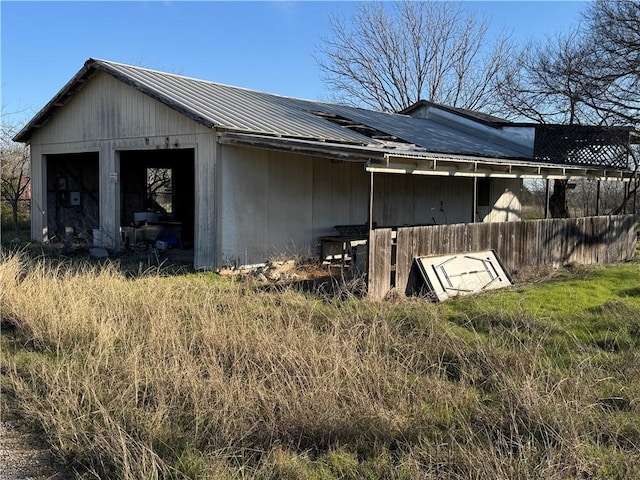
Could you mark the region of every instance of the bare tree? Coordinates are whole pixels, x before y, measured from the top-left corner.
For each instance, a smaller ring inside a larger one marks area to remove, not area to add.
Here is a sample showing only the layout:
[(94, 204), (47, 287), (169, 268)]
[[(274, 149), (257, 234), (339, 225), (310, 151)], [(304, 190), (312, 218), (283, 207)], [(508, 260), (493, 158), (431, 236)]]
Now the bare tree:
[[(513, 59), (509, 66), (499, 73), (496, 91), (504, 106), (503, 116), (524, 118), (540, 123), (581, 124), (584, 120), (588, 123), (593, 114), (583, 101), (592, 87), (584, 82), (582, 73), (589, 63), (589, 52), (582, 46), (580, 30), (576, 30), (564, 35), (560, 35), (542, 42), (528, 42)], [(549, 209), (552, 217), (564, 218), (569, 216), (566, 194), (567, 180), (554, 180), (553, 192), (549, 200)]]
[(316, 61), (323, 72), (325, 81), (341, 102), (386, 111), (400, 111), (423, 99), (468, 109), (491, 111), (494, 104), (493, 89), (494, 80), (503, 67), (506, 56), (506, 39), (501, 39), (489, 50), (486, 38), (487, 24), (455, 3), (428, 0), (424, 1), (408, 1), (389, 4), (377, 3), (361, 3), (348, 25), (338, 17), (331, 17), (331, 32), (316, 53)]
[(16, 237), (19, 237), (19, 206), (29, 188), (30, 178), (29, 174), (30, 168), (30, 160), (29, 149), (26, 145), (13, 142), (12, 137), (15, 132), (14, 128), (3, 123), (1, 128), (0, 149), (0, 199), (7, 202), (11, 206), (12, 212), (12, 221), (14, 228)]
[[(606, 124), (625, 124), (640, 127), (640, 0), (596, 0), (590, 6), (585, 15), (589, 30), (587, 41), (592, 48), (593, 61), (590, 69), (584, 72), (589, 81), (599, 86), (599, 95), (585, 101), (598, 113)], [(631, 167), (635, 169), (636, 175), (629, 185), (626, 194), (616, 208), (612, 209), (613, 213), (620, 213), (625, 210), (630, 199), (635, 197), (640, 189), (640, 179), (638, 175), (640, 164), (640, 138), (636, 138), (629, 148)]]
[(497, 83), (497, 92), (506, 109), (504, 115), (523, 117), (539, 123), (574, 124), (588, 124), (599, 123), (597, 115), (586, 101), (599, 95), (598, 86), (583, 74), (591, 67), (592, 57), (591, 51), (586, 48), (581, 30), (575, 30), (566, 34), (561, 34), (543, 41), (532, 41), (526, 44), (514, 58), (508, 67), (501, 71)]
[[(507, 110), (502, 115), (523, 117), (542, 123), (606, 125), (640, 125), (640, 3), (636, 0), (595, 0), (585, 15), (586, 23), (568, 34), (560, 35), (542, 42), (531, 42), (525, 46), (510, 66), (501, 73), (497, 86), (497, 91)], [(556, 180), (550, 206), (553, 216), (568, 216), (566, 201), (566, 182)], [(637, 176), (621, 204), (613, 211), (623, 211), (626, 203), (638, 189), (639, 185)], [(631, 144), (628, 153), (632, 168), (638, 168), (637, 154)]]
[(584, 72), (589, 82), (599, 85), (599, 95), (585, 99), (589, 106), (599, 112), (602, 118), (608, 119), (609, 124), (613, 122), (640, 125), (640, 0), (595, 0), (585, 14), (589, 29), (587, 41), (592, 53), (592, 65)]
[(148, 208), (164, 213), (172, 213), (172, 187), (173, 183), (172, 178), (172, 169), (168, 168), (150, 167), (147, 170), (146, 188), (147, 186), (147, 198)]

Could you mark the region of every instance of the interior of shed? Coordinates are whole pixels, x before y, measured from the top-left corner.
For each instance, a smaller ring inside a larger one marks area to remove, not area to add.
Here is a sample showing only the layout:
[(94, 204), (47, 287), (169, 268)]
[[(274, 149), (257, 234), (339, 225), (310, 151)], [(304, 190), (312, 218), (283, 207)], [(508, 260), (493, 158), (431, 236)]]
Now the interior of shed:
[(97, 151), (80, 153), (47, 155), (47, 219), (49, 242), (69, 242), (74, 239), (78, 238), (90, 241), (94, 229), (98, 229), (100, 224), (99, 213), (99, 156)]
[(164, 250), (178, 249), (187, 250), (192, 249), (194, 234), (194, 149), (161, 149), (157, 150), (120, 151), (121, 205), (121, 224), (123, 235), (123, 244), (125, 248), (144, 248), (150, 246)]

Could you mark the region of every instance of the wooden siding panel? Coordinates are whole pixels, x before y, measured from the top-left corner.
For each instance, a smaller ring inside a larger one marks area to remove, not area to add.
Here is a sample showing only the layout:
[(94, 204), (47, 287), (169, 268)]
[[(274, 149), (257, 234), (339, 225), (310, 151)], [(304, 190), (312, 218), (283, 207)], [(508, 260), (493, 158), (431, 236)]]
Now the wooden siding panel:
[(361, 163), (333, 162), (327, 159), (288, 153), (240, 147), (223, 146), (223, 161), (221, 175), (221, 225), (222, 265), (239, 265), (261, 263), (277, 255), (316, 254), (320, 236), (337, 235), (333, 227), (340, 224), (354, 224), (365, 225), (368, 218), (368, 175)]
[(173, 137), (198, 133), (211, 133), (210, 129), (198, 124), (191, 119), (104, 73), (98, 73), (61, 109), (49, 121), (44, 127), (34, 131), (31, 144), (57, 144), (115, 140), (131, 138), (150, 137)]
[(236, 148), (222, 145), (221, 150), (222, 154), (221, 179), (222, 222), (220, 227), (222, 231), (222, 248), (221, 257), (222, 265), (242, 265), (266, 261), (268, 253), (264, 247), (268, 238), (268, 225), (267, 221), (269, 209), (268, 200), (268, 159), (265, 152), (253, 149)]
[(398, 229), (396, 243), (397, 243), (396, 270), (396, 285), (407, 285), (412, 264), (413, 258), (409, 258), (410, 252), (415, 252), (422, 251), (420, 247), (420, 236), (415, 235), (413, 227)]
[(220, 188), (218, 182), (218, 167), (220, 160), (220, 146), (215, 140), (215, 136), (208, 134), (199, 135), (196, 142), (197, 146), (195, 153), (195, 195), (194, 214), (195, 218), (194, 227), (194, 268), (199, 269), (211, 270), (220, 267), (220, 245), (219, 228)]
[[(312, 213), (312, 237), (316, 237), (336, 235), (337, 231), (333, 227), (337, 225), (365, 225), (368, 221), (368, 174), (360, 163), (342, 162), (336, 162), (320, 158), (313, 158)], [(302, 158), (301, 161), (309, 162), (308, 158)]]
[[(103, 247), (111, 249), (118, 249), (120, 246), (120, 204), (119, 159), (117, 153), (109, 145), (105, 145), (100, 151), (99, 160), (99, 182), (100, 228)], [(115, 175), (116, 181), (111, 181), (111, 175)]]
[(313, 214), (313, 158), (299, 155), (284, 155), (280, 152), (268, 151), (268, 205), (267, 230), (266, 243), (268, 255), (263, 261), (274, 257), (295, 257), (308, 255), (313, 248), (312, 228)]
[(31, 240), (38, 242), (47, 241), (46, 220), (47, 203), (46, 200), (47, 191), (46, 182), (46, 158), (42, 155), (41, 150), (38, 145), (30, 145), (31, 176)]
[(379, 174), (374, 174), (374, 220), (378, 226), (391, 226), (462, 223), (469, 222), (472, 202), (471, 185), (472, 180), (468, 178), (447, 178), (416, 175), (388, 174)]

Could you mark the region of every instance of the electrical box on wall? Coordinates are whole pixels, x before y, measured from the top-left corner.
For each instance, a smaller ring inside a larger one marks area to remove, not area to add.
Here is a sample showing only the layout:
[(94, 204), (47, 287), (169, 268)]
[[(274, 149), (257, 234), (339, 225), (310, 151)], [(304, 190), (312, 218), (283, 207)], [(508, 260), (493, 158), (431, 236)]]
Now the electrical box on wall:
[(80, 192), (78, 191), (72, 191), (70, 192), (69, 193), (69, 204), (72, 206), (80, 206)]

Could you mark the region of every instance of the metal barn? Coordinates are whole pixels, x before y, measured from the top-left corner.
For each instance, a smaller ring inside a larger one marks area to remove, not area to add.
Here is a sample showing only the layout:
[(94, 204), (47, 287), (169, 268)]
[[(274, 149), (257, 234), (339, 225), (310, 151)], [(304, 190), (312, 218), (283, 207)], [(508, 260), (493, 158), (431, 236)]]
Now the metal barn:
[(107, 249), (119, 250), (141, 238), (175, 241), (177, 247), (193, 248), (194, 268), (207, 269), (263, 262), (274, 255), (313, 251), (335, 238), (364, 238), (372, 228), (491, 222), (520, 221), (520, 195), (523, 178), (562, 179), (573, 176), (625, 181), (633, 177), (625, 158), (633, 130), (626, 128), (570, 131), (531, 124), (515, 124), (493, 117), (422, 101), (399, 115), (278, 96), (108, 61), (91, 59), (19, 133), (14, 140), (30, 143), (32, 162), (32, 240), (49, 242), (87, 234)]

